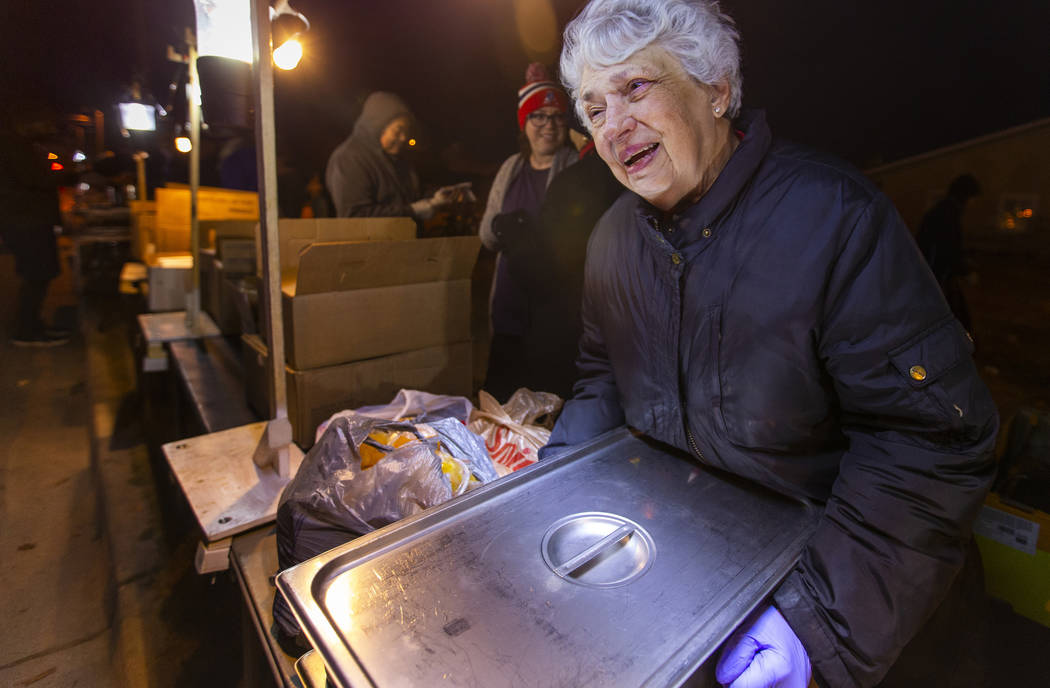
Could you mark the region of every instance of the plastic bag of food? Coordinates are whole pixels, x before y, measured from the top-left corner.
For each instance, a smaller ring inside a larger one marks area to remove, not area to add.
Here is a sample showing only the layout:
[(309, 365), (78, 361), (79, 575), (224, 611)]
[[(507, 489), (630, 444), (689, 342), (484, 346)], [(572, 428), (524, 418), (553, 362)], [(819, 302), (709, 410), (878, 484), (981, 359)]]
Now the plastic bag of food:
[(461, 396), (438, 395), (418, 390), (401, 389), (390, 404), (360, 407), (351, 411), (342, 411), (335, 414), (318, 426), (315, 435), (315, 441), (319, 440), (324, 431), (334, 418), (350, 414), (355, 414), (390, 420), (406, 420), (420, 422), (427, 422), (440, 418), (453, 417), (464, 423), (468, 421), (474, 407), (470, 400)]
[[(498, 477), (484, 444), (456, 418), (441, 418), (425, 424), (386, 420), (349, 412), (335, 415), (320, 438), (304, 458), (298, 472), (282, 492), (276, 518), (278, 562), (281, 571), (361, 535), (441, 503)], [(284, 598), (278, 594), (274, 599), (275, 635), (288, 654), (301, 654), (308, 646)]]
[(563, 400), (555, 394), (546, 392), (535, 392), (526, 388), (519, 388), (502, 407), (493, 397), (483, 390), (479, 392), (480, 409), (473, 410), (468, 428), (483, 439), (487, 450), (501, 477), (537, 461), (539, 449), (547, 443), (555, 420), (563, 404)]

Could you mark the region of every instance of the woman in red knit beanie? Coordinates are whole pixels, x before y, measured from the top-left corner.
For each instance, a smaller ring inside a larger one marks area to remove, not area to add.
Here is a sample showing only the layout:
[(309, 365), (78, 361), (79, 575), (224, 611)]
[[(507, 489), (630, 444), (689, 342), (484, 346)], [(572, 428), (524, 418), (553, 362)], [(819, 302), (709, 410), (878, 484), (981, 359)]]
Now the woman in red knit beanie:
[(492, 340), (484, 389), (502, 403), (520, 386), (525, 386), (522, 341), (529, 328), (527, 303), (530, 296), (513, 274), (515, 246), (526, 240), (552, 177), (577, 159), (576, 151), (568, 143), (569, 98), (541, 63), (532, 63), (527, 67), (525, 83), (518, 91), (517, 119), (522, 134), (520, 138), (521, 152), (513, 154), (502, 165), (493, 182), (479, 231), (480, 237), (487, 248), (499, 253), (490, 301)]

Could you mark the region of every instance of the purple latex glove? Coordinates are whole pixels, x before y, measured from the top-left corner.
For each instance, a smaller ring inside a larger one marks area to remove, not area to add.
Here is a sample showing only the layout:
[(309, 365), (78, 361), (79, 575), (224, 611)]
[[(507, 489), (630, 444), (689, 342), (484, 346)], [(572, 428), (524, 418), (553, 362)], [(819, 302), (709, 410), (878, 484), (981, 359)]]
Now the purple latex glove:
[(811, 670), (809, 658), (799, 639), (776, 608), (769, 606), (751, 623), (749, 627), (738, 630), (727, 640), (716, 668), (716, 678), (719, 683), (730, 688), (806, 688), (810, 682)]

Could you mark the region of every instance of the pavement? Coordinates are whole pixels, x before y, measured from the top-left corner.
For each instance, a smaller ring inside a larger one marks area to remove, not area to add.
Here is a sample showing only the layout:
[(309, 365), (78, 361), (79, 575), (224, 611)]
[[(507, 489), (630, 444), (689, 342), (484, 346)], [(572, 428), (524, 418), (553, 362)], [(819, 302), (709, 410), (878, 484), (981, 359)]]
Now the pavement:
[(153, 456), (141, 430), (132, 333), (118, 313), (121, 305), (108, 295), (86, 294), (80, 299), (73, 291), (66, 244), (63, 248), (66, 271), (52, 283), (45, 309), (58, 323), (75, 327), (71, 343), (50, 349), (18, 348), (9, 343), (13, 300), (17, 287), (12, 257), (0, 249), (0, 294), (11, 295), (0, 304), (0, 438), (0, 576), (0, 686), (45, 688), (239, 686), (242, 671), (240, 594), (230, 574), (198, 575), (192, 561), (199, 536), (193, 518), (158, 456)]

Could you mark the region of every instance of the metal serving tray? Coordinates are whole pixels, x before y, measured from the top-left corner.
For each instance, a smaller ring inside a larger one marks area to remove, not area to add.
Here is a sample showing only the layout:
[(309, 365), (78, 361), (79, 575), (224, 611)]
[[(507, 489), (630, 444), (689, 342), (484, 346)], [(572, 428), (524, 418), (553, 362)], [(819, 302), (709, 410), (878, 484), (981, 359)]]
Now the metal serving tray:
[(689, 679), (744, 617), (774, 588), (793, 566), (820, 513), (814, 508), (701, 466), (687, 456), (634, 436), (622, 428), (558, 458), (541, 462), (453, 500), (338, 547), (279, 574), (277, 584), (327, 668), (328, 681), (345, 688), (412, 686), (676, 686)]

